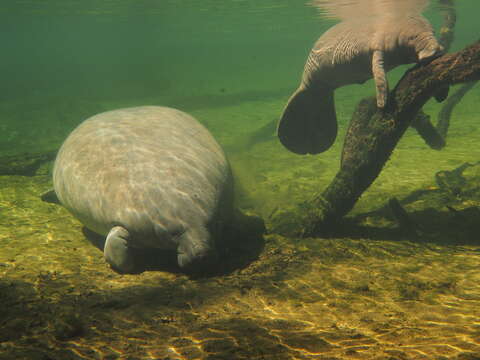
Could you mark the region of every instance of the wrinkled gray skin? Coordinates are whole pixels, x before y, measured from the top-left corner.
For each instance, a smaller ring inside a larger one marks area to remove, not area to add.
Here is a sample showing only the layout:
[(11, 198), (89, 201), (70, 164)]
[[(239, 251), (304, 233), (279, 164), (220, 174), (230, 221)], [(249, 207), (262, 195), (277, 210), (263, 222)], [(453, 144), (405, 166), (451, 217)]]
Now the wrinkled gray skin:
[(53, 173), (54, 190), (60, 202), (89, 229), (106, 237), (104, 256), (113, 269), (121, 273), (135, 273), (141, 271), (141, 259), (134, 259), (131, 248), (177, 249), (178, 266), (190, 271), (195, 271), (215, 260), (215, 241), (222, 236), (223, 225), (232, 217), (232, 180), (230, 167), (220, 146), (204, 127), (192, 117), (180, 111), (165, 107), (147, 106), (115, 110), (99, 114), (86, 120), (71, 133), (63, 144), (56, 158)]
[(378, 107), (383, 108), (387, 103), (388, 87), (386, 72), (402, 64), (425, 61), (440, 55), (443, 50), (434, 35), (430, 24), (422, 15), (391, 18), (387, 17), (373, 21), (343, 21), (332, 27), (319, 38), (310, 53), (305, 66), (301, 84), (289, 100), (278, 125), (278, 136), (283, 145), (291, 151), (300, 154), (316, 154), (325, 151), (331, 147), (337, 135), (337, 124), (334, 100), (334, 90), (339, 87), (351, 84), (361, 84), (373, 77), (375, 81)]

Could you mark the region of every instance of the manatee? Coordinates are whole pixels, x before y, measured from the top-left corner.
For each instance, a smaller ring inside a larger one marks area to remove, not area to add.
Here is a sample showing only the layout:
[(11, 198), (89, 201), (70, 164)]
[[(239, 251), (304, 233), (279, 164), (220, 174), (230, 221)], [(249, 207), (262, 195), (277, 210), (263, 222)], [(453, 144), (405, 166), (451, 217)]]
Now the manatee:
[(142, 271), (142, 260), (135, 257), (135, 249), (158, 249), (173, 250), (180, 268), (187, 271), (201, 271), (216, 261), (216, 245), (222, 238), (226, 226), (233, 216), (233, 190), (231, 169), (222, 149), (207, 129), (191, 116), (176, 109), (157, 106), (145, 106), (114, 110), (98, 114), (86, 120), (73, 130), (62, 145), (55, 160), (53, 171), (54, 190), (60, 203), (65, 207), (90, 230), (105, 237), (104, 256), (112, 269), (120, 273), (137, 273)]
[(342, 0), (317, 0), (316, 4), (324, 9), (330, 17), (340, 17), (341, 21), (329, 29), (317, 40), (307, 59), (300, 85), (288, 101), (277, 127), (277, 134), (282, 144), (292, 152), (300, 154), (315, 154), (323, 152), (331, 147), (337, 135), (337, 123), (334, 96), (335, 89), (350, 84), (360, 84), (374, 77), (377, 103), (378, 108), (384, 108), (387, 102), (388, 88), (386, 72), (402, 64), (427, 61), (441, 54), (443, 49), (435, 37), (431, 25), (420, 13), (429, 1), (421, 0)]

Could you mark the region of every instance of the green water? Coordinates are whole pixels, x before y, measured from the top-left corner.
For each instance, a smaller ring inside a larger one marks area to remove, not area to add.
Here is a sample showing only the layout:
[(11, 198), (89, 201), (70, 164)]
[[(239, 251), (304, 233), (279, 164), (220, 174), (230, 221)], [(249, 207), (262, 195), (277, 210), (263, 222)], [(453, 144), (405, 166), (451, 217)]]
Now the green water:
[[(210, 107), (269, 97), (279, 97), (288, 93), (297, 81), (304, 57), (319, 29), (313, 11), (293, 2), (263, 2), (260, 6), (249, 2), (235, 1), (227, 4), (220, 1), (202, 2), (190, 1), (146, 1), (142, 2), (108, 2), (100, 6), (78, 2), (48, 2), (36, 6), (34, 2), (8, 7), (2, 11), (2, 41), (4, 48), (2, 59), (2, 69), (8, 70), (4, 84), (9, 86), (2, 93), (3, 104), (16, 104), (15, 114), (17, 122), (7, 121), (11, 132), (28, 130), (21, 125), (34, 120), (31, 112), (42, 111), (42, 119), (35, 119), (36, 131), (57, 122), (79, 123), (85, 115), (77, 112), (85, 101), (101, 104), (108, 108), (150, 103), (178, 106), (190, 111), (199, 107)], [(59, 116), (57, 103), (64, 107), (66, 102), (71, 104)]]
[[(2, 132), (0, 151), (17, 152), (47, 147), (50, 141), (55, 147), (69, 131), (86, 117), (102, 110), (142, 104), (160, 104), (192, 111), (202, 108), (226, 107), (252, 101), (279, 100), (278, 108), (271, 112), (271, 117), (279, 117), (285, 100), (297, 84), (307, 54), (314, 40), (332, 23), (318, 18), (316, 10), (305, 5), (304, 1), (184, 1), (107, 1), (99, 3), (92, 1), (16, 1), (0, 5), (2, 54), (0, 63), (3, 75), (0, 109)], [(459, 18), (453, 50), (459, 49), (478, 38), (478, 28), (474, 16), (476, 9), (474, 0), (457, 1)], [(342, 112), (342, 105), (373, 91), (370, 84), (363, 88), (354, 86), (337, 93), (337, 111)], [(261, 107), (244, 113), (241, 121), (246, 131), (260, 123), (259, 114), (264, 112)], [(215, 121), (215, 131), (228, 132), (231, 114), (225, 109), (222, 123)], [(431, 20), (437, 25), (440, 17), (431, 10)], [(349, 108), (339, 122), (345, 122), (351, 112)]]
[[(288, 97), (297, 86), (306, 56), (317, 37), (334, 23), (319, 18), (315, 9), (300, 1), (173, 1), (157, 1), (111, 1), (107, 2), (63, 1), (17, 1), (0, 5), (2, 54), (0, 61), (3, 77), (0, 99), (0, 153), (7, 154), (55, 150), (73, 128), (86, 118), (101, 111), (130, 106), (154, 104), (175, 107), (191, 113), (206, 125), (226, 148), (241, 135), (249, 133), (278, 118)], [(477, 39), (479, 31), (474, 15), (478, 7), (474, 0), (461, 0), (457, 5), (458, 18), (455, 41), (451, 50), (458, 50)], [(336, 105), (341, 134), (349, 119), (358, 100), (374, 91), (371, 80), (363, 86), (353, 85), (336, 91)], [(316, 164), (326, 161), (331, 165), (319, 175), (329, 178), (337, 167), (338, 148), (316, 158)], [(281, 147), (273, 147), (268, 161), (285, 158), (295, 163), (309, 161), (292, 155)], [(469, 106), (475, 106), (478, 87), (465, 100), (462, 108), (470, 117)], [(442, 19), (437, 11), (430, 9), (427, 15), (437, 29)], [(392, 84), (400, 77), (406, 66), (389, 73)], [(260, 149), (255, 154), (259, 156), (270, 150)], [(460, 127), (464, 120), (456, 120), (455, 125)], [(341, 146), (341, 135), (335, 145)], [(432, 104), (433, 112), (439, 108)], [(254, 167), (270, 166), (259, 164)]]
[[(474, 164), (480, 160), (480, 85), (476, 85), (454, 109), (445, 149), (438, 151), (429, 148), (413, 129), (408, 130), (377, 180), (364, 194), (350, 215), (357, 216), (360, 229), (340, 231), (333, 239), (293, 239), (266, 234), (264, 250), (244, 268), (224, 276), (194, 280), (179, 274), (149, 272), (136, 276), (119, 276), (106, 267), (101, 252), (85, 241), (80, 224), (61, 207), (41, 202), (38, 195), (51, 187), (47, 164), (34, 176), (0, 176), (0, 301), (6, 305), (0, 312), (0, 359), (39, 359), (45, 356), (61, 359), (273, 359), (459, 359), (476, 359), (480, 349), (479, 314), (480, 301), (478, 208), (480, 204), (480, 167), (466, 169), (464, 190), (459, 196), (450, 187), (440, 189), (434, 178), (439, 171), (451, 171), (467, 162)], [(319, 156), (298, 156), (283, 149), (269, 127), (260, 137), (257, 130), (277, 120), (290, 94), (297, 87), (306, 57), (314, 41), (335, 22), (320, 19), (315, 9), (298, 0), (114, 0), (12, 1), (0, 2), (0, 67), (2, 74), (0, 97), (0, 156), (56, 151), (69, 132), (88, 117), (106, 110), (139, 105), (165, 105), (187, 111), (205, 124), (225, 149), (235, 173), (238, 206), (244, 211), (261, 216), (269, 227), (271, 217), (324, 189), (337, 173), (345, 130), (359, 100), (374, 93), (373, 82), (341, 88), (335, 94), (340, 131), (334, 147)], [(457, 22), (452, 52), (459, 50), (480, 38), (479, 0), (456, 0)], [(395, 219), (381, 210), (392, 196), (399, 198), (422, 230), (419, 240), (400, 233)], [(424, 108), (435, 123), (442, 105), (430, 100)], [(426, 15), (438, 31), (442, 19), (436, 9), (429, 9)], [(409, 66), (404, 66), (389, 73), (391, 88)], [(252, 134), (259, 136), (256, 142), (247, 143)], [(83, 321), (76, 333), (78, 317)]]

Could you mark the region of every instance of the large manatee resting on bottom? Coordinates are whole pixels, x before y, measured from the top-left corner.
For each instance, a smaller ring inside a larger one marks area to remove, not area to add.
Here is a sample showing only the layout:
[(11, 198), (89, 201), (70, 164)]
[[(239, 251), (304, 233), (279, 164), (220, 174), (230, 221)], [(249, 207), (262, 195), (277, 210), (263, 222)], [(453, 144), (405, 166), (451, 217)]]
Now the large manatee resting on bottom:
[(318, 0), (314, 2), (331, 16), (343, 20), (328, 30), (318, 39), (310, 53), (306, 62), (300, 86), (288, 101), (278, 125), (278, 135), (282, 144), (291, 151), (299, 154), (320, 153), (330, 148), (337, 136), (337, 124), (334, 100), (334, 89), (349, 84), (361, 84), (373, 77), (375, 81), (378, 107), (383, 108), (387, 103), (388, 87), (386, 72), (402, 64), (425, 61), (441, 54), (443, 49), (434, 36), (431, 25), (420, 13), (427, 4), (427, 0)]
[(174, 109), (155, 106), (146, 106), (115, 110), (96, 115), (86, 120), (71, 133), (61, 147), (54, 164), (53, 177), (54, 189), (59, 201), (89, 229), (98, 234), (105, 235), (104, 256), (113, 269), (121, 273), (135, 273), (141, 271), (141, 259), (136, 259), (133, 249), (172, 249), (177, 251), (178, 266), (189, 271), (201, 270), (216, 258), (215, 243), (221, 239), (224, 226), (232, 217), (233, 209), (231, 169), (221, 148), (205, 127), (189, 115)]

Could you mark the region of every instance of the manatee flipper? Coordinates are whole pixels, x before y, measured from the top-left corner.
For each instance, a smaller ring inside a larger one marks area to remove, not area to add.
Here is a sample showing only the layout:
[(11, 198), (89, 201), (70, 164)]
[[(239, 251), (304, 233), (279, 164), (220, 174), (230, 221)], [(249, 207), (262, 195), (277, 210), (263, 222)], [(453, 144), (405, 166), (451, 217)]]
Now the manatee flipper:
[(178, 265), (184, 270), (194, 269), (197, 271), (206, 268), (209, 264), (217, 262), (215, 249), (211, 248), (208, 241), (206, 241), (210, 236), (210, 235), (206, 228), (200, 227), (195, 227), (195, 231), (191, 228), (184, 232), (179, 238), (179, 245), (177, 249), (177, 257)]
[(372, 72), (376, 88), (377, 108), (384, 108), (386, 104), (387, 100), (388, 92), (388, 82), (385, 71), (384, 66), (384, 55), (383, 51), (375, 50), (372, 57)]
[(418, 61), (420, 63), (426, 63), (444, 54), (444, 50), (443, 46), (439, 45), (436, 39), (433, 36), (428, 42), (420, 41), (418, 43), (418, 48), (416, 49)]
[(334, 100), (334, 90), (327, 87), (317, 87), (315, 88), (299, 88), (292, 96), (289, 100), (278, 125), (277, 134), (282, 144), (291, 151), (298, 154), (317, 154), (328, 150), (334, 142), (337, 135), (337, 123)]
[(104, 256), (107, 262), (110, 264), (111, 268), (119, 273), (135, 273), (134, 268), (135, 268), (133, 258), (132, 251), (128, 245), (128, 240), (130, 236), (129, 232), (124, 228), (120, 226), (114, 226), (109, 232), (106, 238), (104, 249)]
[(54, 190), (52, 189), (49, 190), (40, 195), (41, 200), (45, 202), (57, 204), (60, 204), (60, 202)]

